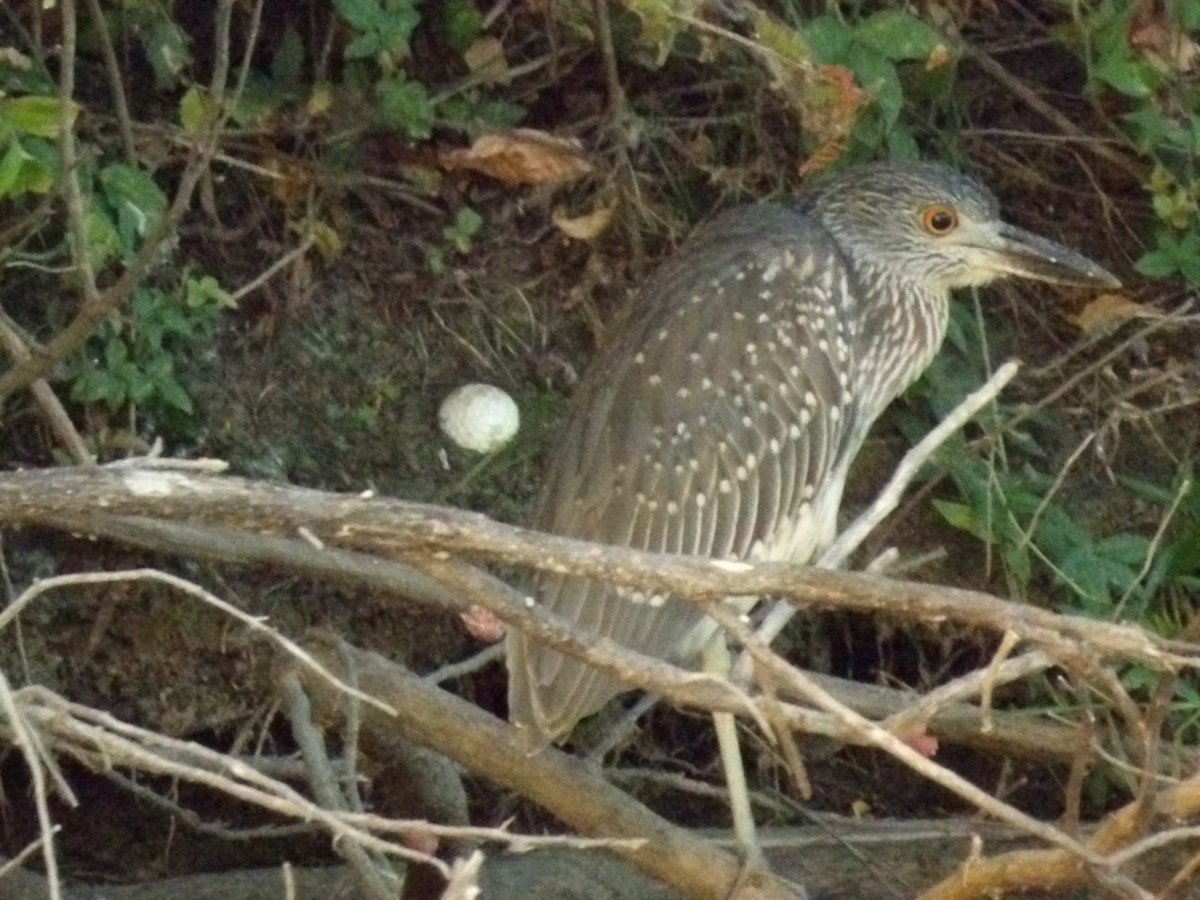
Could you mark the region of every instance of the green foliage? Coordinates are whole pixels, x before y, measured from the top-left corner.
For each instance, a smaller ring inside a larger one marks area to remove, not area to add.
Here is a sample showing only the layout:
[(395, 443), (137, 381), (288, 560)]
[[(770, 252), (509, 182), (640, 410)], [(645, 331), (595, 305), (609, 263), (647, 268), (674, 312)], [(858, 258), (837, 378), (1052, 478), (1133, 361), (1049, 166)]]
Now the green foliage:
[[(1084, 7), (1073, 28), (1062, 31), (1065, 39), (1075, 44), (1088, 67), (1088, 91), (1095, 96), (1114, 91), (1122, 96), (1130, 108), (1119, 120), (1133, 148), (1151, 163), (1151, 175), (1145, 186), (1161, 226), (1155, 232), (1153, 246), (1135, 263), (1139, 272), (1152, 278), (1179, 277), (1193, 287), (1200, 286), (1200, 172), (1195, 164), (1200, 146), (1200, 88), (1172, 52), (1160, 53), (1144, 39), (1147, 32), (1158, 31), (1168, 43), (1179, 40), (1178, 47), (1192, 46), (1192, 35), (1200, 24), (1200, 6), (1190, 0), (1175, 0), (1154, 11), (1155, 18), (1149, 26), (1135, 22), (1140, 6), (1106, 0)], [(1140, 45), (1133, 37), (1142, 33)]]
[[(160, 224), (167, 207), (167, 198), (148, 172), (140, 168), (116, 162), (102, 168), (97, 177), (99, 204), (93, 205), (93, 213), (105, 220), (115, 231), (116, 245), (123, 262), (131, 261), (144, 239)], [(108, 258), (93, 261), (100, 264), (108, 262)]]
[(1017, 470), (1004, 469), (996, 457), (986, 461), (959, 448), (959, 452), (948, 451), (943, 460), (961, 501), (934, 501), (937, 511), (947, 523), (982, 540), (996, 551), (1014, 592), (1025, 596), (1034, 582), (1037, 563), (1049, 571), (1051, 592), (1060, 604), (1097, 618), (1115, 618), (1120, 613), (1140, 617), (1149, 612), (1155, 586), (1145, 576), (1152, 562), (1150, 540), (1143, 535), (1125, 532), (1104, 536), (1093, 533), (1070, 508), (1066, 501), (1054, 495), (1052, 479), (1030, 466)]
[(386, 68), (393, 68), (409, 56), (410, 38), (421, 18), (417, 8), (419, 0), (333, 0), (334, 9), (359, 34), (343, 49), (347, 59), (376, 58)]
[[(219, 311), (231, 303), (228, 296), (212, 277), (187, 275), (171, 293), (148, 285), (136, 289), (127, 310), (113, 316), (90, 339), (85, 353), (65, 366), (74, 400), (104, 404), (114, 412), (137, 405), (152, 420), (192, 412), (192, 402), (176, 371), (176, 354), (194, 352), (211, 340)], [(84, 197), (84, 245), (92, 270), (102, 277), (108, 267), (131, 263), (163, 222), (169, 201), (150, 172), (140, 166), (107, 161), (97, 147), (91, 149), (74, 174)], [(0, 98), (0, 199), (18, 204), (26, 194), (46, 194), (55, 188), (61, 170), (56, 144), (64, 124), (72, 128), (81, 108), (51, 95), (27, 94)], [(69, 256), (65, 235), (50, 233), (45, 236), (46, 246), (34, 256), (19, 247), (9, 248), (14, 260)]]
[[(452, 224), (444, 228), (442, 233), (450, 250), (462, 254), (470, 252), (474, 239), (484, 224), (482, 217), (470, 207), (462, 207), (456, 213)], [(446, 251), (443, 247), (431, 246), (425, 249), (426, 261), (431, 273), (441, 275), (446, 269)]]
[[(1168, 635), (1178, 630), (1180, 617), (1170, 615), (1173, 595), (1200, 587), (1200, 493), (1189, 470), (1170, 489), (1127, 478), (1106, 491), (1106, 504), (1129, 507), (1134, 499), (1157, 509), (1170, 526), (1157, 541), (1128, 523), (1106, 531), (1088, 516), (1092, 511), (1068, 490), (1058, 472), (1048, 469), (1049, 458), (1035, 434), (1054, 425), (1022, 410), (997, 402), (986, 419), (991, 437), (985, 455), (970, 448), (961, 434), (944, 445), (935, 462), (953, 485), (953, 496), (935, 500), (934, 507), (945, 523), (980, 540), (990, 548), (991, 558), (1000, 564), (1011, 592), (1103, 619), (1132, 619)], [(907, 396), (909, 402), (892, 415), (910, 440), (919, 439), (928, 429), (929, 420), (942, 418), (985, 378), (972, 321), (974, 311), (968, 305), (954, 305), (946, 347)], [(1006, 423), (1023, 414), (1026, 424), (1016, 429)], [(1115, 503), (1112, 492), (1126, 491), (1126, 503)]]
[[(131, 108), (174, 105), (184, 133), (204, 135), (226, 115), (233, 124), (258, 131), (262, 147), (269, 148), (273, 134), (285, 132), (289, 148), (302, 127), (307, 138), (302, 146), (322, 163), (358, 164), (357, 143), (368, 130), (390, 132), (414, 141), (428, 140), (439, 126), (467, 133), (519, 123), (525, 110), (493, 93), (503, 73), (503, 49), (497, 39), (492, 57), (479, 49), (484, 21), (473, 0), (340, 0), (311, 7), (307, 17), (284, 16), (278, 34), (260, 34), (260, 46), (270, 48), (265, 65), (254, 65), (235, 104), (211, 95), (193, 58), (193, 20), (175, 0), (124, 0), (119, 4), (102, 4), (106, 30), (82, 17), (76, 70), (85, 78), (104, 72), (104, 42), (112, 40), (121, 68), (141, 67), (154, 78), (124, 78)], [(155, 244), (152, 281), (141, 285), (88, 342), (85, 352), (59, 369), (71, 381), (71, 397), (121, 414), (136, 407), (142, 423), (154, 431), (167, 423), (177, 430), (194, 405), (186, 383), (187, 359), (202, 357), (230, 300), (222, 286), (201, 272), (176, 277), (161, 273), (187, 269), (170, 240)], [(160, 238), (169, 203), (156, 168), (175, 177), (160, 155), (117, 159), (115, 141), (95, 142), (83, 130), (76, 137), (79, 162), (73, 173), (83, 199), (82, 247), (101, 287), (117, 281), (114, 274), (146, 252), (149, 239)], [(46, 49), (9, 47), (0, 59), (0, 200), (27, 208), (63, 183), (58, 144), (63, 127), (74, 128), (82, 108), (57, 97), (56, 75), (44, 65)], [(63, 270), (68, 288), (80, 283), (70, 267), (72, 247), (59, 202), (22, 245), (4, 248), (10, 264)], [(464, 206), (443, 231), (444, 243), (430, 251), (430, 268), (444, 270), (448, 257), (469, 251), (483, 220)], [(305, 160), (281, 172), (275, 199), (298, 206), (309, 193)], [(74, 315), (72, 303), (49, 300), (44, 319), (27, 323), (36, 330)], [(436, 190), (436, 169), (416, 166), (411, 177), (418, 188)], [(331, 233), (319, 246), (334, 246), (338, 238), (327, 223), (306, 221), (301, 230)], [(495, 61), (501, 76), (479, 75), (473, 53)], [(316, 34), (330, 34), (341, 44), (314, 44)], [(414, 40), (433, 51), (414, 57)], [(369, 413), (353, 414), (351, 420), (369, 425)]]
[(178, 413), (191, 414), (194, 406), (176, 371), (177, 360), (203, 351), (211, 344), (221, 310), (234, 306), (231, 299), (213, 278), (185, 276), (172, 292), (149, 286), (136, 289), (128, 312), (110, 317), (89, 342), (90, 355), (75, 366), (71, 395), (80, 402), (101, 403), (116, 412), (131, 404), (153, 419), (178, 420)]
[(0, 198), (18, 198), (27, 193), (45, 194), (54, 186), (58, 171), (53, 143), (58, 137), (65, 117), (68, 127), (72, 127), (80, 109), (73, 101), (65, 103), (54, 96), (28, 94), (21, 96), (0, 97)]
[(419, 0), (335, 0), (334, 9), (356, 34), (343, 50), (347, 63), (345, 80), (342, 86), (368, 102), (374, 126), (416, 140), (428, 139), (438, 124), (462, 127), (471, 132), (483, 128), (507, 127), (519, 122), (525, 111), (514, 104), (492, 100), (481, 87), (472, 87), (440, 97), (419, 77), (411, 58), (411, 43), (417, 28), (426, 25), (422, 15), (433, 12), (429, 30), (462, 60), (481, 33), (483, 19), (469, 0), (456, 0), (438, 5), (424, 4)]
[[(160, 90), (174, 89), (187, 80), (187, 72), (192, 63), (190, 40), (175, 16), (174, 3), (170, 0), (125, 0), (116, 7), (106, 10), (107, 27), (115, 39), (134, 43), (140, 47), (143, 56), (153, 72), (155, 89)], [(87, 33), (82, 40), (90, 47), (96, 38)]]
[(851, 137), (850, 158), (878, 156), (881, 150), (887, 155), (908, 158), (917, 157), (916, 143), (902, 116), (908, 94), (921, 89), (921, 78), (935, 77), (940, 81), (949, 76), (953, 68), (948, 54), (940, 65), (926, 69), (937, 53), (946, 52), (939, 33), (915, 14), (900, 10), (882, 10), (853, 23), (830, 13), (803, 23), (800, 29), (817, 63), (844, 67), (853, 73), (855, 82), (869, 96), (871, 103), (855, 122)]
[(460, 54), (466, 52), (482, 31), (483, 17), (471, 0), (443, 0), (441, 7), (441, 30), (445, 40), (452, 49)]
[(419, 82), (407, 80), (402, 72), (379, 79), (375, 87), (377, 103), (377, 122), (387, 128), (401, 132), (414, 139), (425, 139), (430, 137), (436, 120), (436, 112), (426, 87)]

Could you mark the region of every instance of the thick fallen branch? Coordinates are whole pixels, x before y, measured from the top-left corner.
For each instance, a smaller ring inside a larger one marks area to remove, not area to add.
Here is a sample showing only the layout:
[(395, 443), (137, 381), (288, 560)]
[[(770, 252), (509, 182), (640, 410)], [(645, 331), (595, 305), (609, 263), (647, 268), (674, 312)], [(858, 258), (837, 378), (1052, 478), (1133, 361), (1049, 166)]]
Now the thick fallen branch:
[[(726, 898), (739, 885), (738, 897), (795, 898), (795, 887), (757, 872), (752, 883), (739, 884), (740, 864), (733, 855), (649, 811), (603, 779), (600, 773), (574, 757), (549, 747), (531, 755), (522, 748), (511, 726), (473, 705), (433, 687), (377, 654), (350, 650), (358, 686), (399, 710), (397, 720), (386, 719), (376, 708), (363, 708), (363, 728), (369, 730), (400, 726), (408, 738), (441, 749), (459, 763), (536, 801), (579, 832), (597, 837), (645, 838), (645, 846), (615, 851), (690, 897)], [(326, 707), (343, 708), (344, 698), (323, 683), (301, 674), (306, 686)], [(336, 672), (346, 657), (327, 642), (311, 641), (307, 648)]]
[[(1059, 850), (1023, 850), (1006, 853), (987, 859), (973, 860), (956, 873), (922, 894), (919, 900), (966, 900), (986, 896), (1002, 896), (1005, 892), (1034, 890), (1059, 891), (1088, 884), (1090, 874), (1076, 855)], [(1145, 851), (1156, 848), (1172, 840), (1187, 841), (1194, 849), (1197, 835), (1196, 828), (1177, 828), (1177, 823), (1200, 814), (1200, 774), (1163, 790), (1144, 804), (1135, 802), (1107, 816), (1086, 844), (1095, 852), (1107, 855), (1115, 862), (1125, 864), (1136, 855), (1128, 850)], [(1149, 839), (1141, 840), (1148, 830), (1161, 829)], [(1195, 896), (1190, 893), (1172, 896)]]
[(65, 468), (0, 475), (0, 525), (81, 525), (101, 511), (113, 515), (146, 516), (194, 524), (218, 525), (231, 530), (290, 537), (308, 535), (322, 545), (372, 552), (418, 564), (423, 560), (471, 557), (534, 569), (593, 577), (609, 582), (696, 599), (741, 595), (781, 596), (811, 609), (838, 609), (897, 615), (911, 621), (953, 621), (1002, 634), (1009, 631), (1057, 656), (1085, 656), (1094, 663), (1113, 658), (1136, 660), (1162, 672), (1200, 666), (1200, 645), (1165, 640), (1137, 627), (1062, 615), (972, 591), (893, 580), (865, 574), (819, 570), (788, 564), (731, 562), (664, 555), (588, 543), (497, 523), (480, 514), (365, 495), (343, 495), (231, 477), (196, 476), (176, 472), (128, 467), (99, 469)]
[[(65, 530), (85, 531), (164, 553), (177, 553), (242, 564), (268, 564), (345, 586), (367, 587), (393, 596), (457, 609), (466, 607), (467, 599), (410, 566), (357, 552), (315, 548), (303, 540), (260, 535), (245, 536), (217, 528), (164, 522), (144, 517), (107, 516), (75, 519), (57, 524)], [(640, 668), (631, 652), (610, 644), (603, 649), (582, 642), (562, 624), (550, 627), (553, 617), (538, 607), (526, 607), (521, 596), (496, 579), (491, 581), (504, 592), (492, 595), (493, 610), (519, 627), (532, 630), (543, 624), (542, 634), (566, 652), (586, 652), (589, 645), (600, 663), (625, 660), (612, 670), (619, 677), (642, 678), (678, 705), (746, 713), (746, 695), (729, 691), (720, 682), (697, 679), (696, 673), (643, 657)], [(939, 705), (919, 720), (939, 739), (996, 753), (1045, 762), (1070, 762), (1080, 741), (1078, 726), (1034, 720), (1021, 711), (992, 711), (988, 717), (975, 705), (961, 702)], [(810, 673), (811, 677), (838, 700), (870, 718), (879, 719), (910, 712), (917, 697), (913, 692)], [(861, 736), (819, 712), (783, 705), (783, 718), (798, 730), (849, 744), (861, 743)], [(790, 699), (786, 685), (779, 686), (781, 699)]]

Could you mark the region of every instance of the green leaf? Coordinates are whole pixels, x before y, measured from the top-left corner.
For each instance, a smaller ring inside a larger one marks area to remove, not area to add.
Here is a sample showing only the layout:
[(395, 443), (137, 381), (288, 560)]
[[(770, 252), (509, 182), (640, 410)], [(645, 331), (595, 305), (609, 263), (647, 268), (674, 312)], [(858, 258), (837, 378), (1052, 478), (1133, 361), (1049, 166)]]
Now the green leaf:
[(523, 121), (528, 111), (521, 105), (505, 100), (476, 100), (463, 96), (448, 98), (438, 106), (438, 114), (445, 121), (458, 123), (474, 131), (501, 129), (515, 127)]
[(920, 159), (921, 153), (915, 138), (907, 128), (897, 125), (887, 135), (889, 158), (916, 161)]
[(129, 356), (128, 348), (124, 341), (117, 337), (113, 337), (106, 343), (105, 350), (105, 363), (110, 370), (115, 370), (121, 367), (127, 360)]
[(85, 231), (89, 261), (95, 269), (100, 269), (119, 256), (121, 242), (115, 226), (110, 216), (104, 211), (93, 206), (88, 209), (85, 219)]
[(179, 105), (179, 116), (181, 125), (186, 133), (197, 135), (204, 133), (216, 119), (218, 111), (216, 104), (212, 102), (207, 90), (194, 84), (181, 97)]
[(903, 90), (894, 64), (885, 57), (863, 47), (860, 52), (854, 53), (847, 64), (855, 76), (855, 81), (867, 92), (873, 96), (881, 113), (886, 131), (895, 124), (901, 113), (904, 101)]
[(126, 394), (124, 383), (110, 372), (102, 370), (88, 372), (77, 379), (72, 385), (71, 394), (73, 399), (86, 403), (102, 402), (115, 409), (125, 402)]
[(182, 386), (176, 380), (172, 379), (158, 385), (158, 395), (170, 406), (184, 413), (191, 414), (194, 408), (193, 402)]
[(805, 39), (816, 61), (825, 64), (835, 64), (844, 62), (854, 39), (854, 31), (838, 18), (828, 15), (822, 15), (808, 22), (802, 30)]
[(479, 214), (469, 207), (462, 207), (456, 212), (454, 221), (452, 225), (443, 230), (444, 236), (455, 244), (456, 249), (461, 253), (468, 253), (472, 243), (471, 238), (479, 231), (483, 224), (483, 219)]
[(1032, 559), (1027, 545), (1014, 542), (1006, 542), (1002, 549), (1002, 555), (1006, 569), (1010, 576), (1022, 587), (1028, 586), (1032, 576)]
[(155, 76), (156, 86), (160, 89), (167, 89), (173, 87), (178, 83), (180, 74), (190, 62), (187, 36), (176, 22), (166, 13), (157, 17), (149, 30), (142, 33), (143, 48)]
[(10, 196), (17, 197), (27, 193), (45, 194), (54, 186), (54, 172), (44, 162), (27, 152), (21, 141), (13, 139), (5, 151), (0, 163), (0, 197)]
[(378, 114), (381, 124), (402, 131), (412, 138), (422, 139), (430, 137), (435, 119), (435, 110), (424, 85), (415, 81), (404, 81), (401, 75), (380, 80), (377, 86)]
[(987, 529), (981, 526), (970, 506), (966, 504), (934, 499), (933, 503), (936, 510), (948, 524), (957, 529), (984, 540), (990, 540)]
[(469, 207), (464, 206), (456, 212), (453, 226), (456, 234), (463, 237), (471, 237), (478, 233), (483, 224), (483, 219), (476, 211)]
[(346, 47), (344, 53), (347, 58), (364, 58), (385, 52), (397, 62), (408, 56), (410, 36), (420, 21), (420, 15), (416, 9), (416, 0), (393, 0), (385, 6), (375, 0), (334, 0), (334, 8), (347, 22), (360, 32), (359, 36)]
[(127, 254), (133, 252), (139, 240), (158, 225), (166, 211), (168, 201), (165, 195), (147, 172), (139, 168), (123, 164), (115, 164), (106, 167), (100, 172), (99, 180), (106, 200), (117, 216), (117, 228), (123, 252)]
[(289, 97), (289, 93), (277, 83), (267, 78), (253, 75), (248, 80), (245, 88), (230, 114), (230, 118), (239, 125), (250, 128), (257, 128), (266, 125), (272, 117), (278, 114), (282, 105)]
[(1191, 130), (1165, 115), (1152, 103), (1122, 117), (1122, 121), (1143, 152), (1147, 152), (1168, 147), (1174, 147), (1190, 151), (1192, 147), (1193, 137)]
[(854, 29), (856, 39), (886, 58), (894, 61), (927, 59), (942, 41), (938, 32), (918, 17), (900, 10), (886, 10), (871, 15)]
[(379, 28), (380, 37), (384, 50), (399, 59), (407, 57), (411, 35), (420, 21), (420, 14), (416, 11), (416, 0), (396, 0), (387, 8), (386, 15)]
[(155, 383), (148, 378), (134, 370), (127, 373), (127, 391), (129, 403), (137, 404), (143, 404), (157, 392)]
[(13, 139), (9, 144), (0, 161), (0, 198), (10, 194), (17, 179), (24, 162), (28, 157), (21, 147), (19, 141)]
[(383, 14), (381, 4), (376, 0), (333, 0), (333, 6), (337, 13), (349, 24), (360, 31), (372, 30)]
[(282, 87), (295, 87), (300, 84), (305, 56), (305, 50), (302, 39), (294, 27), (288, 25), (285, 29), (279, 46), (271, 61), (272, 78)]
[(1149, 277), (1168, 277), (1175, 274), (1178, 270), (1174, 260), (1168, 252), (1160, 249), (1146, 252), (1135, 262), (1135, 269), (1140, 273)]
[(1074, 586), (1085, 610), (1094, 615), (1106, 616), (1112, 608), (1113, 600), (1108, 584), (1108, 578), (1103, 566), (1089, 547), (1080, 548), (1060, 561), (1059, 568), (1064, 578)]
[(1097, 553), (1112, 561), (1125, 564), (1132, 567), (1140, 567), (1144, 562), (1150, 547), (1150, 540), (1140, 535), (1123, 533), (1103, 539), (1096, 544)]
[(466, 51), (479, 35), (483, 24), (483, 18), (471, 0), (445, 0), (442, 4), (442, 32), (447, 44), (460, 54)]
[[(60, 114), (64, 106), (58, 97), (29, 95), (20, 97), (9, 97), (0, 99), (0, 121), (4, 121), (20, 134), (31, 135), (49, 139), (56, 139), (60, 134)], [(72, 128), (81, 107), (72, 101), (67, 101), (68, 126)]]
[(1124, 95), (1134, 98), (1146, 98), (1157, 89), (1160, 79), (1151, 67), (1132, 57), (1113, 54), (1102, 58), (1092, 71), (1094, 77), (1106, 83)]
[(237, 304), (232, 295), (222, 288), (216, 278), (207, 275), (199, 278), (188, 277), (184, 282), (185, 294), (185, 301), (188, 307), (194, 309), (205, 307), (211, 307), (235, 309)]
[(369, 32), (361, 35), (349, 44), (343, 53), (347, 59), (364, 59), (374, 57), (384, 51), (384, 46), (376, 32)]

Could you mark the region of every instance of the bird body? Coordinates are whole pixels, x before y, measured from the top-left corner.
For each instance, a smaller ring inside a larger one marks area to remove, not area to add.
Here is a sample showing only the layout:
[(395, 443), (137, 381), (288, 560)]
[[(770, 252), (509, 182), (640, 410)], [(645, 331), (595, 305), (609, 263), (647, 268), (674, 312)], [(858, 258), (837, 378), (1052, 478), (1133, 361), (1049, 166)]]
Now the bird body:
[[(785, 202), (736, 207), (704, 226), (645, 283), (580, 385), (555, 449), (533, 526), (548, 532), (642, 550), (726, 559), (810, 561), (833, 540), (849, 466), (876, 418), (929, 364), (946, 334), (950, 290), (1009, 274), (1070, 283), (1113, 284), (1113, 276), (1076, 253), (1000, 222), (994, 197), (974, 181), (940, 165), (880, 162), (849, 169)], [(576, 625), (580, 636), (601, 635), (649, 655), (685, 664), (694, 659), (716, 627), (696, 606), (676, 598), (616, 589), (590, 579), (546, 574), (533, 585), (537, 601)], [(584, 663), (509, 630), (510, 717), (537, 741), (557, 740), (627, 687)], [(745, 609), (758, 598), (734, 600)]]

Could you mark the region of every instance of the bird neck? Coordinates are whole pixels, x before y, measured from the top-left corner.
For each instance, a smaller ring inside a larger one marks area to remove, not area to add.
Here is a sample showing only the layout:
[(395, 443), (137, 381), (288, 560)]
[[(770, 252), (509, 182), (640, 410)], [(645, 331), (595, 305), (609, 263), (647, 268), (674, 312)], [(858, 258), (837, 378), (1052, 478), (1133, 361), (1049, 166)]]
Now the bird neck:
[(861, 420), (868, 427), (893, 399), (911, 385), (928, 366), (940, 348), (947, 330), (949, 314), (949, 291), (922, 283), (904, 279), (867, 265), (860, 265), (857, 270), (863, 282), (858, 296), (888, 299), (865, 304), (859, 318), (861, 331), (856, 345), (864, 349), (859, 359), (857, 396), (868, 400), (872, 407), (861, 409)]

